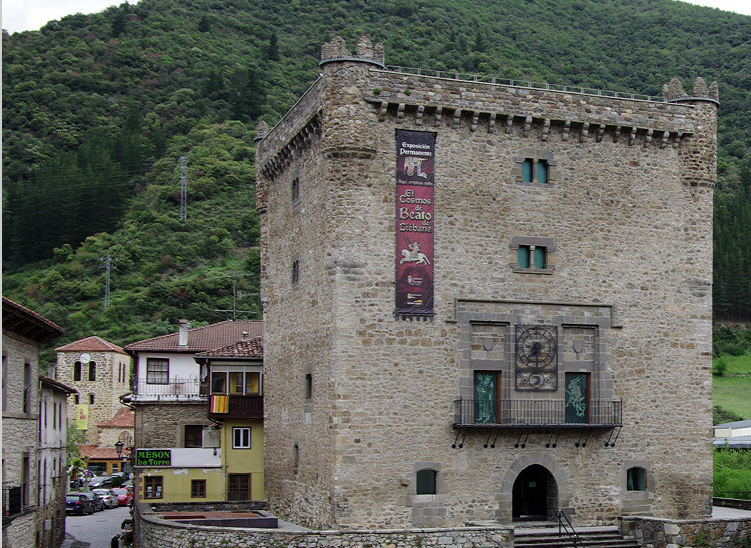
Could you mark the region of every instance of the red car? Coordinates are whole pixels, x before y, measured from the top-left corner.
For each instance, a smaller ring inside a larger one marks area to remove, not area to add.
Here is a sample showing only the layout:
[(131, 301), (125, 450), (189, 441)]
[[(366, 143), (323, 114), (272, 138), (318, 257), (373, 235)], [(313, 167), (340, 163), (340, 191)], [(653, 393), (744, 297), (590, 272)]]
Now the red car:
[(124, 488), (112, 488), (111, 490), (117, 495), (118, 501), (118, 506), (126, 506), (132, 501), (133, 495), (128, 489)]

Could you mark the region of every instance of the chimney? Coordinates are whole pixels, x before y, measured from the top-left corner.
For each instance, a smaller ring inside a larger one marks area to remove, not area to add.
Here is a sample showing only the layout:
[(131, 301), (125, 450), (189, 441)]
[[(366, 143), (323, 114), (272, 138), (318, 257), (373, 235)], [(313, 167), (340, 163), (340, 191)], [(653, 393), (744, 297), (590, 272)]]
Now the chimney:
[(248, 339), (249, 333), (246, 331), (242, 331), (242, 340), (244, 341)]
[(187, 319), (180, 319), (179, 322), (178, 346), (183, 347), (188, 347), (188, 336), (190, 325)]

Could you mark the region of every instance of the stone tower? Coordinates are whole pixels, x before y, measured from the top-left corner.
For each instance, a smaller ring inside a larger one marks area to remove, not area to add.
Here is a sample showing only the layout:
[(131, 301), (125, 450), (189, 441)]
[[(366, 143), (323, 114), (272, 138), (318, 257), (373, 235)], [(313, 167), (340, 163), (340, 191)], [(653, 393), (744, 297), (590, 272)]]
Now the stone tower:
[(444, 77), (387, 69), (381, 47), (361, 38), (353, 55), (338, 37), (322, 48), (321, 76), (272, 130), (263, 124), (257, 134), (257, 205), (261, 222), (262, 290), (265, 307), (266, 492), (273, 512), (317, 528), (457, 526), (468, 521), (545, 519), (562, 509), (579, 525), (611, 523), (620, 515), (641, 514), (675, 518), (707, 516), (712, 496), (711, 381), (712, 192), (715, 180), (717, 87), (697, 80), (691, 96), (673, 82), (661, 98)]
[(70, 425), (85, 431), (86, 444), (96, 445), (100, 443), (97, 425), (113, 418), (123, 406), (119, 400), (120, 396), (130, 391), (130, 358), (122, 348), (96, 336), (91, 336), (57, 348), (56, 378), (77, 390), (79, 394), (68, 396), (68, 419)]

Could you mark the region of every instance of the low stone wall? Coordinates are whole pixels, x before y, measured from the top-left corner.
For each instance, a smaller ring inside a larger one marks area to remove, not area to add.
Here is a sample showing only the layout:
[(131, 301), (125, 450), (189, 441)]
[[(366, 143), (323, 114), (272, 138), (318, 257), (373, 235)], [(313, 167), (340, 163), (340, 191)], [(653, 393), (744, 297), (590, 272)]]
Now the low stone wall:
[(637, 540), (643, 548), (668, 548), (691, 547), (724, 548), (751, 548), (751, 519), (674, 520), (643, 517), (621, 517), (619, 521), (619, 528), (622, 535)]
[(163, 503), (149, 501), (148, 506), (157, 512), (162, 512), (185, 511), (191, 512), (222, 511), (248, 511), (265, 510), (267, 505), (265, 501), (240, 502), (185, 502)]
[(212, 526), (191, 525), (163, 519), (146, 504), (138, 504), (137, 509), (136, 529), (137, 547), (180, 548), (192, 547), (211, 548), (225, 548), (229, 546), (236, 548), (360, 548), (366, 546), (374, 548), (384, 547), (415, 548), (489, 548), (513, 546), (513, 534), (510, 528), (501, 526), (423, 529), (335, 531), (304, 531), (216, 527)]

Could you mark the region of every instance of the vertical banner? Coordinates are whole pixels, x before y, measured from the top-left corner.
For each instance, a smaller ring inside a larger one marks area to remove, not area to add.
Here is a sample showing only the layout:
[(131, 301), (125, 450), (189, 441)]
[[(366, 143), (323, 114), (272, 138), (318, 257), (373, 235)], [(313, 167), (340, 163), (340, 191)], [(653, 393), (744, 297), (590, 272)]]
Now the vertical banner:
[(434, 199), (435, 133), (403, 130), (396, 130), (397, 156), (396, 214), (396, 317), (425, 318), (434, 316), (433, 299), (434, 245)]
[(77, 412), (76, 429), (81, 430), (88, 430), (89, 406), (84, 404), (79, 404), (77, 407)]

